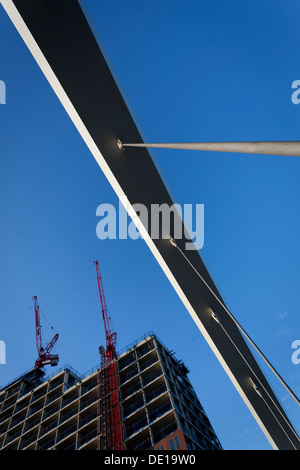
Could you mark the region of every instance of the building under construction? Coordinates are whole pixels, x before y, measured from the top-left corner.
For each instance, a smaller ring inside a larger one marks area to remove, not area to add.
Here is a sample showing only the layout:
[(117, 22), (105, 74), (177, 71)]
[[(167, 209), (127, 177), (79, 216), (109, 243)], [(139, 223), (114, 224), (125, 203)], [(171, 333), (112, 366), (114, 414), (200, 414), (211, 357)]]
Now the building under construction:
[(36, 368), (17, 379), (0, 391), (0, 450), (103, 450), (157, 450), (197, 449), (218, 450), (222, 448), (206, 414), (187, 376), (188, 372), (186, 366), (175, 358), (173, 353), (165, 347), (155, 334), (149, 333), (142, 339), (135, 342), (109, 364), (101, 364), (83, 377), (67, 365), (46, 379), (44, 370)]
[(51, 353), (58, 338), (58, 334), (45, 346), (42, 341), (39, 305), (36, 296), (33, 297), (34, 303), (36, 338), (38, 357), (32, 370), (18, 378), (0, 391), (0, 449), (14, 450), (40, 450), (44, 449), (73, 450), (81, 449), (90, 450), (134, 450), (163, 449), (167, 450), (186, 449), (221, 449), (221, 446), (187, 376), (188, 370), (182, 362), (177, 360), (173, 355), (152, 332), (148, 334), (121, 353), (117, 353), (116, 345), (117, 333), (111, 331), (110, 323), (98, 261), (95, 261), (97, 280), (105, 337), (105, 346), (99, 348), (101, 363), (93, 370), (82, 376), (68, 365), (46, 379), (44, 368), (48, 364), (57, 365), (59, 357)]

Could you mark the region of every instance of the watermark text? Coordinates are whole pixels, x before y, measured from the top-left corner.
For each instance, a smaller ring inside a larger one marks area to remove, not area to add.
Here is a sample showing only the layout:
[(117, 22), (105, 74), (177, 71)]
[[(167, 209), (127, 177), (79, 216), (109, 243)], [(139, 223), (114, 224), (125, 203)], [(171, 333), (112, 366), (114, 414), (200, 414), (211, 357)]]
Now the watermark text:
[[(100, 240), (109, 239), (125, 239), (129, 238), (135, 240), (142, 238), (146, 239), (150, 237), (152, 240), (161, 239), (170, 239), (170, 235), (174, 240), (179, 240), (184, 239), (186, 250), (198, 250), (202, 248), (204, 244), (204, 204), (185, 204), (182, 206), (178, 204), (174, 204), (170, 206), (167, 204), (151, 204), (149, 208), (142, 204), (137, 203), (130, 206), (128, 201), (123, 205), (120, 201), (117, 210), (113, 204), (102, 204), (97, 207), (96, 214), (100, 219), (96, 227), (96, 235)], [(128, 222), (128, 214), (129, 214), (132, 220)]]
[(6, 346), (4, 341), (0, 340), (0, 364), (6, 364)]
[(300, 102), (300, 80), (294, 80), (292, 83), (291, 88), (296, 90), (292, 93), (291, 98), (293, 104), (298, 105)]
[(4, 81), (2, 80), (0, 80), (0, 104), (6, 104), (6, 85)]
[(300, 340), (294, 340), (291, 347), (295, 350), (292, 354), (291, 359), (292, 359), (292, 363), (296, 365), (300, 364)]

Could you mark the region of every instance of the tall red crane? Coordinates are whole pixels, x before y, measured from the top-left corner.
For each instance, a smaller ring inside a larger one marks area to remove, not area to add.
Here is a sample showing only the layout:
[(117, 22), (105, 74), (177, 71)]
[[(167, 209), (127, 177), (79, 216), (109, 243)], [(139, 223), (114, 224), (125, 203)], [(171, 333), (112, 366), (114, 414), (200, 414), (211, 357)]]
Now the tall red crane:
[(105, 352), (106, 364), (117, 358), (116, 344), (117, 340), (117, 332), (111, 332), (110, 323), (110, 318), (107, 311), (107, 306), (105, 298), (102, 280), (100, 272), (99, 265), (98, 261), (95, 261), (98, 287), (100, 299), (102, 314), (104, 326), (106, 346), (106, 354)]
[(124, 450), (121, 410), (119, 392), (119, 386), (117, 362), (115, 360), (118, 356), (116, 347), (117, 337), (117, 333), (111, 331), (110, 322), (110, 318), (108, 314), (101, 275), (98, 261), (93, 262), (96, 267), (97, 279), (102, 315), (104, 325), (106, 348), (103, 352), (103, 347), (99, 348), (104, 360), (98, 376), (99, 390), (99, 405), (99, 428), (99, 449), (104, 450)]
[(39, 307), (37, 296), (33, 296), (34, 304), (35, 318), (36, 340), (36, 344), (38, 353), (38, 357), (35, 363), (35, 368), (40, 369), (49, 364), (52, 366), (56, 366), (59, 360), (59, 356), (51, 354), (51, 350), (52, 351), (58, 339), (59, 335), (55, 334), (51, 341), (44, 347), (42, 343), (41, 326), (40, 318)]

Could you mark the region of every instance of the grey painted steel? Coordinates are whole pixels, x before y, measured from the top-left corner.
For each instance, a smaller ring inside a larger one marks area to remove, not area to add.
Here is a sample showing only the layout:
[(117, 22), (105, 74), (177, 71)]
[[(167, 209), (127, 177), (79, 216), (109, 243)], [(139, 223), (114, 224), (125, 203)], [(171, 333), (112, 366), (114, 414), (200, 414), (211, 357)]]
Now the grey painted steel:
[(177, 149), (220, 152), (244, 153), (287, 156), (293, 156), (300, 157), (300, 141), (292, 141), (256, 142), (252, 142), (207, 142), (185, 143), (123, 143), (123, 147), (141, 147), (154, 148)]
[[(79, 3), (75, 0), (3, 0), (4, 7), (35, 58), (119, 197), (127, 196), (129, 203), (128, 211), (132, 215), (132, 204), (139, 203), (146, 205), (167, 203), (170, 207), (173, 202), (147, 148), (127, 148), (124, 152), (117, 147), (117, 137), (126, 142), (144, 142), (110, 70)], [(169, 240), (162, 237), (157, 240), (145, 239), (148, 245), (186, 307), (248, 407), (274, 448), (283, 449), (300, 449), (299, 440), (273, 392), (236, 325), (212, 294), (202, 282), (176, 247), (172, 246)], [(216, 294), (221, 297), (197, 250), (186, 252), (186, 256)], [(235, 346), (212, 316), (210, 308), (215, 312), (238, 349)], [(185, 239), (177, 241), (181, 249), (185, 253)], [(259, 393), (260, 385), (268, 392)], [(218, 394), (222, 401), (222, 390)], [(260, 383), (253, 376), (253, 370)], [(199, 357), (200, 365), (203, 358)], [(253, 381), (259, 386), (253, 386)], [(173, 237), (172, 227), (170, 233)]]

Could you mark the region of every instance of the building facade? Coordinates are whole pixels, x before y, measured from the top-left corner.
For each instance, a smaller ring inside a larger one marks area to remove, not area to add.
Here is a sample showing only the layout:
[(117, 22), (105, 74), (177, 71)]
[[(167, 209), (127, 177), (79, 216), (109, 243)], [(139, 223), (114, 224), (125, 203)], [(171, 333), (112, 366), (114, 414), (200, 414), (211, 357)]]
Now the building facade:
[[(200, 402), (187, 376), (188, 370), (182, 362), (177, 360), (155, 335), (151, 333), (133, 344), (120, 354), (116, 362), (118, 374), (118, 406), (120, 410), (123, 448), (127, 450), (201, 450), (221, 450), (222, 447)], [(101, 366), (97, 367), (83, 377), (70, 367), (66, 366), (47, 379), (41, 370), (34, 369), (0, 390), (0, 449), (15, 450), (95, 450), (105, 448), (103, 437), (103, 412), (101, 390)]]

